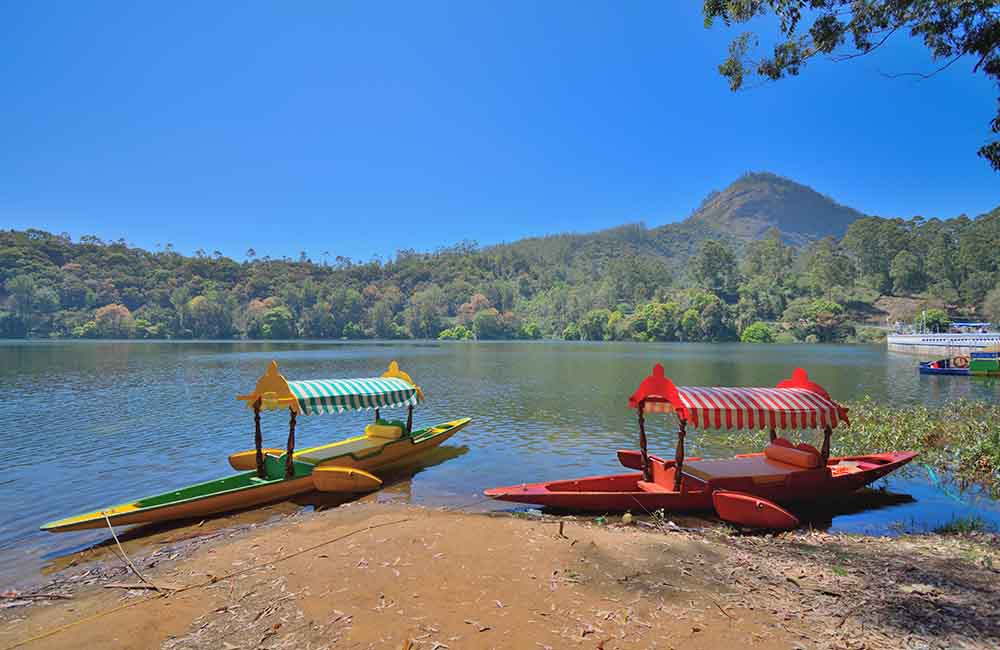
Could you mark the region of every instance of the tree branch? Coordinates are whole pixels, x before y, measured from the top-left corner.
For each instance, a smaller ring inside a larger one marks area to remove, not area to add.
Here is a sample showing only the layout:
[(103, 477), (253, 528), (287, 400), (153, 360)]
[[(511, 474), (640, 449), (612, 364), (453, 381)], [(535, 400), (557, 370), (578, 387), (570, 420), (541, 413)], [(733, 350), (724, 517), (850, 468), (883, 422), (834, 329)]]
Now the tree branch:
[(899, 26), (891, 28), (880, 41), (871, 47), (864, 51), (850, 54), (836, 55), (831, 55), (829, 59), (835, 62), (840, 62), (857, 58), (867, 55), (884, 45), (889, 38), (899, 29)]
[(916, 77), (922, 80), (929, 79), (950, 67), (950, 66), (963, 57), (966, 53), (960, 53), (939, 68), (929, 73), (912, 72), (894, 73), (888, 73), (880, 72), (881, 75), (887, 78), (894, 79), (904, 77)]

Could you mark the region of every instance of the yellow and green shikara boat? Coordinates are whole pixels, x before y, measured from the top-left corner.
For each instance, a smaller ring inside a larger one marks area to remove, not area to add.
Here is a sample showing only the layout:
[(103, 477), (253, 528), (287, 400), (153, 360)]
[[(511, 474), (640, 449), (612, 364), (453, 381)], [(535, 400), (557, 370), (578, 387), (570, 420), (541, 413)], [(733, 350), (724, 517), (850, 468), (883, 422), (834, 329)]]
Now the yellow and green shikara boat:
[[(271, 503), (314, 490), (327, 492), (358, 493), (377, 490), (383, 482), (375, 473), (410, 462), (421, 453), (441, 444), (468, 424), (471, 418), (463, 418), (418, 430), (412, 429), (413, 407), (423, 401), (423, 392), (394, 360), (383, 375), (373, 378), (288, 381), (279, 373), (276, 362), (272, 361), (252, 392), (239, 396), (254, 413), (256, 448), (229, 456), (230, 465), (241, 473), (44, 524), (40, 529), (52, 532), (62, 532), (116, 525), (140, 524), (199, 517)], [(296, 417), (373, 409), (376, 416), (361, 435), (331, 444), (295, 451)], [(285, 409), (290, 414), (286, 449), (262, 447), (261, 412)], [(381, 409), (407, 407), (407, 421), (381, 419)]]

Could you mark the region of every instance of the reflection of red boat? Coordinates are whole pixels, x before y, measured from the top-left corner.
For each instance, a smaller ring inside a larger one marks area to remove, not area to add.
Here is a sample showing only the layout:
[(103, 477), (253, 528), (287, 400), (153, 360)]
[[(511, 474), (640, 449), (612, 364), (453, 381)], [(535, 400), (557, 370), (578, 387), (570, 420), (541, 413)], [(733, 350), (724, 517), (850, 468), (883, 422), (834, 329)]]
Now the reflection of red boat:
[[(897, 452), (829, 458), (831, 430), (847, 418), (847, 409), (833, 401), (822, 387), (809, 380), (804, 370), (798, 368), (791, 379), (780, 382), (776, 388), (678, 388), (665, 376), (659, 363), (651, 376), (646, 378), (628, 402), (638, 411), (641, 451), (618, 451), (620, 463), (641, 472), (502, 487), (487, 490), (484, 494), (497, 499), (573, 510), (599, 512), (632, 511), (636, 512), (713, 510), (712, 495), (715, 490), (737, 491), (784, 504), (807, 502), (851, 492), (882, 477), (915, 458), (916, 452)], [(770, 429), (771, 442), (762, 453), (744, 454), (729, 459), (711, 460), (683, 457), (687, 424), (705, 429)], [(666, 460), (646, 453), (645, 414), (652, 412), (676, 412), (680, 425), (675, 460)], [(806, 444), (795, 445), (775, 435), (778, 429), (814, 429), (824, 430), (822, 452)]]

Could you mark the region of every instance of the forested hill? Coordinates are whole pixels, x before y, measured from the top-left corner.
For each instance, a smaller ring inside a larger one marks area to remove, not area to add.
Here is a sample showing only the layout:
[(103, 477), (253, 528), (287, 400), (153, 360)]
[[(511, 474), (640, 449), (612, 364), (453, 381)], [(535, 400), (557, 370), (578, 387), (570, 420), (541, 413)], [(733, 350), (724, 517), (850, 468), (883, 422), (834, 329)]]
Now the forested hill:
[(842, 205), (809, 187), (769, 173), (751, 173), (743, 176), (723, 191), (711, 193), (685, 223), (703, 225), (713, 231), (730, 234), (743, 239), (759, 239), (771, 228), (779, 229), (788, 243), (803, 244), (824, 236), (843, 237), (851, 223), (866, 215), (856, 210)]
[(1000, 208), (980, 217), (922, 221), (863, 217), (847, 224), (856, 213), (796, 183), (768, 174), (748, 174), (720, 193), (713, 193), (688, 220), (651, 229), (631, 224), (592, 234), (554, 235), (483, 248), (466, 243), (430, 253), (400, 251), (392, 261), (316, 263), (304, 255), (297, 260), (249, 257), (241, 263), (219, 253), (185, 256), (171, 250), (153, 252), (91, 237), (76, 240), (38, 230), (0, 232), (0, 337), (256, 338), (536, 338), (542, 336), (618, 340), (841, 340), (857, 336), (859, 320), (885, 321), (886, 296), (903, 297), (893, 305), (939, 306), (967, 316), (978, 312), (1000, 321)]

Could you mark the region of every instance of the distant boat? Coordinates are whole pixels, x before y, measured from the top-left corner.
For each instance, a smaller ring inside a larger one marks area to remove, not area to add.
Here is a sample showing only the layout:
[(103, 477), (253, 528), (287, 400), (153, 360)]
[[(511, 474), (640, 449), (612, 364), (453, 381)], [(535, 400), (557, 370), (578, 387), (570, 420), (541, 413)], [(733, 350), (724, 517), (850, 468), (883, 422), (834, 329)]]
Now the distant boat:
[(920, 363), (919, 370), (920, 374), (937, 375), (980, 376), (1000, 376), (1000, 345), (998, 347), (988, 351), (974, 352), (967, 354), (960, 354), (953, 357)]
[(991, 324), (983, 322), (954, 322), (950, 325), (953, 331), (938, 333), (925, 332), (913, 333), (899, 333), (889, 334), (886, 339), (888, 349), (895, 352), (937, 354), (956, 356), (968, 356), (973, 352), (988, 351), (1000, 345), (1000, 332), (989, 330)]

